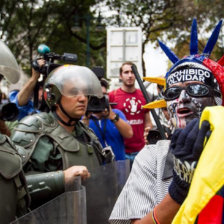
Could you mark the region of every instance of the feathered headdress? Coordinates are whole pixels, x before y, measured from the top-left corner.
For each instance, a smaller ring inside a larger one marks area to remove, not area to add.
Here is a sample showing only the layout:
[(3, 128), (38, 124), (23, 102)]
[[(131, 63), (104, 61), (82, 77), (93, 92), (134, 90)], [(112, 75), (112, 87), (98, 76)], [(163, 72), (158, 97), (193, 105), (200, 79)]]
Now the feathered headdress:
[[(164, 86), (164, 90), (167, 86), (167, 82), (169, 75), (175, 71), (179, 66), (186, 64), (192, 64), (200, 66), (204, 66), (211, 71), (214, 77), (217, 81), (222, 94), (224, 96), (224, 56), (217, 62), (213, 61), (209, 57), (217, 41), (221, 27), (222, 21), (220, 20), (213, 31), (204, 49), (202, 54), (198, 54), (198, 43), (197, 26), (197, 22), (194, 18), (192, 25), (191, 33), (190, 48), (190, 55), (181, 59), (178, 58), (165, 44), (158, 40), (160, 46), (167, 56), (172, 61), (173, 65), (164, 78), (160, 78), (144, 77), (143, 79), (147, 81), (159, 84)], [(146, 104), (143, 108), (151, 109), (155, 108), (159, 108), (166, 107), (166, 101), (163, 99), (156, 101)], [(224, 105), (224, 98), (222, 96), (222, 105)]]

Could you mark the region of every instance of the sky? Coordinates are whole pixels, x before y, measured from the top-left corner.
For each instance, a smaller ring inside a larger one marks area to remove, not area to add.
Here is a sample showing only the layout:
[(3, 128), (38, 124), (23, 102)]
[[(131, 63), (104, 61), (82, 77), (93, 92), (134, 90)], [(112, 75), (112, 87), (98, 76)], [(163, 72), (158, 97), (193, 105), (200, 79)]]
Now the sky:
[[(157, 47), (156, 50), (151, 43), (148, 43), (146, 47), (145, 48), (145, 52), (143, 56), (146, 64), (146, 76), (156, 76), (165, 75), (168, 67), (168, 61), (167, 57), (160, 48), (161, 47)], [(118, 14), (117, 13), (116, 11), (112, 11), (108, 9), (108, 6), (104, 6), (106, 5), (102, 2), (99, 2), (97, 10), (94, 6), (92, 10), (96, 10), (96, 14), (97, 16), (100, 11), (101, 15), (101, 16), (106, 17), (114, 15)]]
[[(154, 48), (155, 44), (149, 43), (148, 43), (145, 48), (145, 52), (143, 55), (144, 60), (146, 65), (146, 77), (152, 77), (165, 76), (166, 73), (168, 69), (168, 62), (169, 60), (166, 55), (161, 49), (159, 46), (155, 47)], [(153, 94), (157, 95), (157, 91), (156, 84), (146, 82), (145, 84), (147, 87), (147, 91)]]
[(155, 49), (151, 43), (148, 43), (145, 49), (145, 52), (143, 56), (146, 64), (146, 76), (159, 76), (163, 75), (163, 77), (166, 73), (168, 68), (168, 59), (164, 52), (158, 47)]

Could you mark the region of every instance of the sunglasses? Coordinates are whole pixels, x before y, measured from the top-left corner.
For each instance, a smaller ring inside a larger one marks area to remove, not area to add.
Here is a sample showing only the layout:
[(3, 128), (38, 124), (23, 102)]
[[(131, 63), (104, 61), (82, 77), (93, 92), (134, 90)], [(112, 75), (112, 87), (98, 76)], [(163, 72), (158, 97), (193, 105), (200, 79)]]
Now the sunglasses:
[(183, 89), (184, 90), (185, 90), (189, 96), (194, 97), (202, 97), (215, 95), (216, 96), (221, 97), (221, 95), (218, 91), (214, 90), (208, 86), (203, 84), (197, 84), (192, 83), (184, 87), (174, 86), (167, 89), (163, 92), (164, 99), (168, 101), (176, 99), (179, 97)]

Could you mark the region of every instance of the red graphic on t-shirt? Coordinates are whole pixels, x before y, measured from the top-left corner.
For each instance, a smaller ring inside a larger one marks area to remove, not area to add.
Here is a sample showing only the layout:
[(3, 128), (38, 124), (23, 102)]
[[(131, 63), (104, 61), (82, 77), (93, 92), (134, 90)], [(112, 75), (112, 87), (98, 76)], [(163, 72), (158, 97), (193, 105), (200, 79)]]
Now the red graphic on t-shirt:
[(117, 104), (112, 107), (121, 110), (125, 115), (129, 123), (132, 127), (134, 133), (133, 137), (128, 139), (124, 139), (126, 153), (138, 152), (139, 151), (143, 148), (145, 144), (144, 139), (144, 125), (145, 113), (149, 111), (142, 109), (142, 106), (146, 104), (146, 100), (145, 100), (141, 90), (137, 89), (132, 93), (129, 93), (125, 92), (120, 88), (118, 89), (113, 91), (109, 93), (109, 100), (110, 102), (114, 102)]
[(124, 106), (124, 110), (128, 113), (132, 114), (130, 115), (139, 114), (141, 111), (141, 107), (138, 107), (138, 105), (142, 105), (142, 102), (140, 100), (136, 100), (136, 97), (130, 97), (132, 98), (127, 98), (123, 105)]

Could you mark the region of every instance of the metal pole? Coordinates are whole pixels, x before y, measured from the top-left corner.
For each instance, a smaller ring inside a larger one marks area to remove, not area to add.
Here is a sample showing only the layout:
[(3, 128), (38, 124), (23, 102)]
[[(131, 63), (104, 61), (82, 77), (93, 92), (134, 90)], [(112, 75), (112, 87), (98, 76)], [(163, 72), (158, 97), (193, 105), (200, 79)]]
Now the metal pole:
[(87, 15), (86, 18), (86, 66), (89, 67), (90, 65), (90, 34), (89, 30), (90, 26), (90, 19), (91, 19), (90, 15)]
[[(137, 67), (134, 65), (132, 65), (132, 70), (136, 78), (136, 80), (137, 80), (144, 97), (145, 98), (147, 103), (151, 102), (150, 101), (149, 97), (145, 88), (139, 74), (137, 70)], [(159, 131), (162, 137), (162, 139), (166, 139), (165, 133), (163, 128), (162, 127), (158, 117), (154, 109), (150, 109), (150, 113), (151, 112), (153, 117), (155, 121)]]

